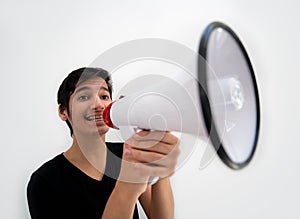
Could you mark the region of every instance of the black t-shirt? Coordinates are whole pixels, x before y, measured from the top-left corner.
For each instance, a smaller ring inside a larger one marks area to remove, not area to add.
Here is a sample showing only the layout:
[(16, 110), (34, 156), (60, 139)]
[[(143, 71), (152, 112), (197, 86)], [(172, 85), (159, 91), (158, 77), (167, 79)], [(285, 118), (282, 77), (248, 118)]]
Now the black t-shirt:
[[(67, 160), (62, 153), (52, 159), (44, 164), (37, 170), (32, 175), (28, 184), (27, 191), (27, 197), (30, 214), (33, 219), (48, 219), (46, 218), (59, 219), (61, 218), (66, 219), (99, 219), (101, 218), (106, 204), (110, 195), (114, 188), (120, 169), (121, 162), (120, 158), (122, 157), (123, 145), (122, 143), (107, 143), (108, 152), (107, 157), (106, 170), (104, 175), (101, 181), (95, 180), (84, 173)], [(135, 208), (133, 219), (138, 219), (137, 205)]]

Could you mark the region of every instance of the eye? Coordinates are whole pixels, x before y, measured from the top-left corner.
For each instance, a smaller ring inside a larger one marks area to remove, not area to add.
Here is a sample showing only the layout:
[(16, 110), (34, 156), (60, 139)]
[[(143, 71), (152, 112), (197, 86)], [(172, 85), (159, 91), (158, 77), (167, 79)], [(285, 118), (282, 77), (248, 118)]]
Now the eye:
[(79, 96), (78, 100), (83, 101), (88, 100), (90, 98), (86, 95), (82, 95), (80, 96)]
[(103, 100), (109, 100), (111, 98), (107, 95), (102, 95), (99, 97)]

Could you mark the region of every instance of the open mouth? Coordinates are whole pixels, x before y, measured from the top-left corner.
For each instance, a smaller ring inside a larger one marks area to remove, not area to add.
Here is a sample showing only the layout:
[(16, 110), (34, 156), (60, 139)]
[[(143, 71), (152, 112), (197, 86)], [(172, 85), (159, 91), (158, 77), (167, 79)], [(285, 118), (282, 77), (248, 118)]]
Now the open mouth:
[(88, 116), (85, 118), (89, 121), (97, 121), (95, 122), (99, 121), (103, 121), (103, 116), (101, 115), (91, 115), (93, 116)]

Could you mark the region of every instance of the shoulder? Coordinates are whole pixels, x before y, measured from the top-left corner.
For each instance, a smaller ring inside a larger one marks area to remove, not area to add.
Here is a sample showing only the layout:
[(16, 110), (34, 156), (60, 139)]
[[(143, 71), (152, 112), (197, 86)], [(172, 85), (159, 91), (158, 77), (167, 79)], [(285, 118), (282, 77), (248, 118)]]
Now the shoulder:
[(50, 196), (54, 190), (54, 189), (58, 184), (61, 173), (61, 168), (63, 160), (63, 154), (61, 153), (43, 164), (31, 174), (29, 181), (27, 185), (27, 197), (30, 202), (34, 199), (48, 194)]
[(61, 169), (63, 165), (64, 160), (63, 157), (63, 153), (57, 155), (43, 164), (37, 169), (32, 173), (30, 179), (29, 184), (34, 184), (42, 181), (46, 181), (49, 179), (54, 179), (61, 173)]
[(42, 176), (47, 175), (54, 172), (55, 171), (62, 165), (64, 156), (63, 157), (63, 153), (57, 155), (43, 164), (36, 170), (34, 171), (32, 175), (40, 175)]

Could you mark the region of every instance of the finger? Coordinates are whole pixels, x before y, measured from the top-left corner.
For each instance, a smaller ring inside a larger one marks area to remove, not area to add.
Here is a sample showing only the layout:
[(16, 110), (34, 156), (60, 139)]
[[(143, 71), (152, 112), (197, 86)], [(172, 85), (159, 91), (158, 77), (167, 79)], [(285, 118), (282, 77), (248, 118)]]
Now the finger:
[(125, 153), (125, 156), (129, 158), (127, 159), (133, 162), (144, 163), (150, 163), (161, 160), (162, 159), (166, 156), (165, 155), (155, 152), (132, 148), (127, 148), (129, 149), (125, 149), (130, 151), (129, 153)]
[(154, 131), (144, 130), (142, 131), (141, 131), (137, 133), (133, 136), (133, 140), (134, 139), (138, 141), (161, 141), (164, 137), (166, 133), (167, 132), (161, 131)]
[[(152, 131), (147, 135), (143, 136), (143, 138), (141, 140), (146, 140), (149, 138), (151, 140), (159, 140), (161, 142), (168, 144), (177, 144), (179, 140), (178, 138), (169, 131)], [(135, 136), (137, 140), (140, 140), (140, 138), (142, 138), (138, 135)], [(138, 132), (137, 134), (139, 134)]]
[[(146, 151), (151, 151), (157, 153), (159, 153), (163, 155), (167, 155), (171, 152), (173, 151), (176, 146), (176, 145), (165, 144), (165, 143), (160, 142), (150, 147), (143, 147), (143, 145), (141, 142), (137, 147), (135, 146), (131, 146), (132, 148), (137, 149), (143, 150)], [(141, 144), (142, 146), (142, 147), (140, 146)]]
[(175, 147), (170, 153), (166, 154), (162, 154), (151, 150), (151, 151), (144, 150), (133, 148), (127, 146), (125, 150), (131, 151), (129, 152), (125, 152), (126, 160), (132, 162), (149, 163), (162, 166), (169, 166), (176, 165), (180, 152), (179, 147)]
[(165, 133), (163, 132), (157, 132), (145, 131), (146, 130), (139, 132), (127, 140), (126, 139), (125, 143), (130, 145), (134, 147), (145, 148), (151, 147), (159, 143), (163, 138)]
[(134, 146), (142, 148), (146, 148), (151, 147), (159, 143), (162, 143), (171, 145), (175, 145), (179, 143), (179, 139), (175, 136), (170, 133), (171, 132), (152, 131), (141, 131), (126, 141), (126, 143), (132, 146)]

